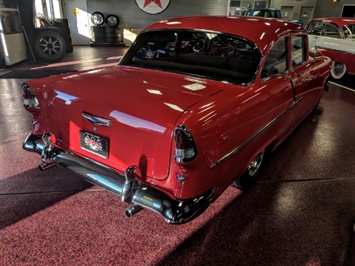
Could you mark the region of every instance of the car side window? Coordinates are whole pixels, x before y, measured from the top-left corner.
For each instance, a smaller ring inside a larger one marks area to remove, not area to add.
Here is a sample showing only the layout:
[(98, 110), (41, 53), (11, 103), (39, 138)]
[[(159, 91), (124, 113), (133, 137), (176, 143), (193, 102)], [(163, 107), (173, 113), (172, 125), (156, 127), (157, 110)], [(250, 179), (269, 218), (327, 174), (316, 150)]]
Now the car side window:
[(352, 24), (345, 26), (342, 28), (345, 34), (345, 37), (348, 38), (355, 38), (355, 24)]
[(307, 33), (311, 35), (320, 35), (321, 33), (322, 26), (322, 22), (310, 22), (306, 27)]
[(274, 45), (267, 56), (266, 60), (263, 67), (261, 76), (262, 78), (267, 77), (271, 75), (280, 73), (286, 70), (287, 68), (287, 43), (285, 38), (283, 38), (274, 44)]
[(291, 55), (292, 65), (293, 67), (301, 64), (306, 61), (306, 57), (305, 40), (306, 36), (304, 35), (293, 35), (295, 36), (291, 36), (291, 47), (292, 51)]
[(326, 23), (324, 26), (324, 28), (321, 35), (329, 37), (337, 38), (341, 38), (342, 37), (337, 26), (334, 25), (329, 23)]

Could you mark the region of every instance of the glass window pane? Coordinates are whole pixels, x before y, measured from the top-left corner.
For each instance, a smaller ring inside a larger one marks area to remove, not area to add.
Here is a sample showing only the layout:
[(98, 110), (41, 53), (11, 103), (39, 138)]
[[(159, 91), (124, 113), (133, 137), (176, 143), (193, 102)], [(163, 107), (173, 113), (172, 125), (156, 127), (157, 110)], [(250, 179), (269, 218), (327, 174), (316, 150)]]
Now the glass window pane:
[(280, 73), (286, 70), (287, 68), (287, 50), (286, 39), (282, 38), (272, 47), (266, 60), (264, 66), (262, 70), (262, 77), (266, 77), (271, 75)]
[(297, 36), (293, 36), (291, 37), (292, 55), (292, 65), (295, 66), (296, 66), (303, 63), (305, 60), (305, 51), (304, 47), (305, 41), (304, 42), (305, 37), (301, 35)]
[(261, 56), (259, 50), (250, 42), (237, 36), (200, 31), (178, 30), (167, 30), (165, 31), (159, 31), (149, 32), (139, 35), (135, 45), (131, 48), (132, 53), (132, 57), (123, 61), (127, 64), (133, 64), (139, 67), (152, 68), (165, 71), (190, 74), (227, 82), (242, 84), (253, 82)]
[(325, 23), (325, 27), (322, 35), (335, 38), (341, 38), (341, 35), (338, 29), (338, 27), (332, 24), (327, 23), (326, 25)]

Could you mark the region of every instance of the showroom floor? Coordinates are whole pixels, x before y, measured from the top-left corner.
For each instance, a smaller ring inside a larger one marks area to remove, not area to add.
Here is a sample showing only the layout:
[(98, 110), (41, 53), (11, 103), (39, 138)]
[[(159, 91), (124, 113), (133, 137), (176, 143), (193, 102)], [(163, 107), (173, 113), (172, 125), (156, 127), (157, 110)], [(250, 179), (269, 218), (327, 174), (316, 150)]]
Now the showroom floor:
[[(355, 91), (331, 83), (329, 93), (325, 92), (319, 106), (273, 154), (256, 186), (246, 193), (231, 187), (198, 218), (189, 223), (181, 225), (167, 225), (161, 217), (149, 211), (141, 211), (129, 219), (124, 216), (125, 206), (117, 196), (87, 183), (80, 178), (57, 167), (42, 172), (38, 170), (39, 156), (22, 150), (22, 142), (31, 128), (31, 116), (23, 109), (20, 84), (24, 79), (5, 79), (0, 77), (0, 265), (296, 265), (316, 266), (321, 265), (351, 265), (355, 213)], [(74, 53), (68, 55), (59, 63), (54, 64), (25, 62), (5, 70), (0, 70), (0, 75), (15, 70), (35, 70), (58, 69), (77, 70), (115, 64), (126, 48), (106, 47), (74, 47)]]

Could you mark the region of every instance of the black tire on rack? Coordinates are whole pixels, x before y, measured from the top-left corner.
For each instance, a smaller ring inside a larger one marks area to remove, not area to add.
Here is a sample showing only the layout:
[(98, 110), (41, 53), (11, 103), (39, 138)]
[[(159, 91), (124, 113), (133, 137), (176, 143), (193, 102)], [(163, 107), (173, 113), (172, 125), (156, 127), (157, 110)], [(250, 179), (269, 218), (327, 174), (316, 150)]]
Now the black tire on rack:
[(66, 44), (71, 44), (72, 43), (72, 39), (71, 36), (62, 36)]
[(108, 38), (112, 38), (119, 37), (119, 33), (106, 33), (105, 37)]
[(62, 36), (58, 33), (54, 31), (49, 30), (38, 31), (34, 38), (33, 44), (33, 48), (35, 53), (37, 57), (45, 61), (54, 62), (61, 60), (65, 56), (67, 48), (66, 43)]
[(70, 36), (70, 29), (67, 27), (56, 27), (59, 29), (61, 37), (62, 36)]
[(91, 31), (93, 32), (97, 32), (104, 33), (105, 31), (105, 27), (99, 26), (91, 26)]
[(91, 16), (91, 22), (96, 26), (100, 26), (104, 24), (105, 20), (105, 19), (104, 15), (100, 12), (96, 11), (97, 12), (93, 12)]
[(109, 43), (118, 43), (119, 41), (120, 33), (119, 28), (115, 27), (105, 27), (106, 35), (106, 42)]
[(91, 40), (92, 42), (97, 43), (105, 43), (106, 42), (106, 38), (104, 37), (93, 37)]
[(72, 53), (73, 51), (74, 50), (72, 45), (70, 44), (71, 45), (67, 45), (66, 52), (68, 53)]
[(105, 27), (99, 26), (91, 26), (91, 41), (97, 43), (104, 43), (105, 41), (106, 34), (105, 31)]
[(55, 19), (53, 19), (53, 23), (52, 23), (53, 25), (51, 26), (58, 27), (57, 25), (64, 25), (62, 26), (67, 27), (69, 26), (68, 19), (64, 18), (59, 19), (57, 18)]
[(108, 37), (106, 37), (105, 42), (108, 43), (115, 44), (113, 43), (118, 43), (119, 42), (119, 38), (117, 37), (112, 38)]
[(104, 26), (106, 34), (115, 34), (119, 32), (119, 28), (115, 27), (107, 26), (105, 28)]
[(66, 44), (66, 52), (69, 53), (73, 52), (72, 40), (71, 36), (62, 36)]
[(105, 31), (105, 27), (97, 26), (92, 26), (91, 29), (92, 37), (95, 37), (104, 38), (106, 34)]
[(53, 19), (51, 25), (52, 23), (52, 27), (55, 27), (59, 29), (60, 31), (60, 35), (63, 36), (68, 36), (70, 35), (70, 31), (68, 21), (67, 19)]
[(106, 22), (109, 26), (113, 27), (117, 27), (118, 26), (120, 22), (119, 18), (115, 15), (111, 14), (112, 15), (108, 15), (106, 18)]
[(97, 33), (93, 33), (92, 36), (94, 38), (105, 38), (106, 37), (105, 33), (101, 33), (95, 32)]

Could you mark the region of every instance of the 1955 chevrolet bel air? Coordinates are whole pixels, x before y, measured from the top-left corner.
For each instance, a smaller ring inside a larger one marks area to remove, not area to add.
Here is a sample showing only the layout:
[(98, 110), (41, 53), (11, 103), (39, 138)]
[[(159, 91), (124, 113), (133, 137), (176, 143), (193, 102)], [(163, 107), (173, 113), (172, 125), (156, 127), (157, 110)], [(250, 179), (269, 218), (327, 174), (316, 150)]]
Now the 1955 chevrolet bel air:
[(321, 55), (327, 56), (333, 60), (333, 65), (331, 71), (331, 76), (335, 79), (340, 79), (347, 73), (351, 75), (355, 75), (355, 18), (314, 18), (307, 24), (306, 28), (309, 38), (309, 48), (311, 52)]
[(304, 118), (317, 107), (330, 72), (331, 60), (324, 56), (309, 57), (307, 33), (300, 25), (280, 20), (263, 18), (209, 16), (176, 18), (156, 22), (143, 30), (117, 66), (54, 76), (30, 81), (22, 84), (24, 106), (33, 116), (32, 131), (24, 141), (23, 148), (41, 155), (41, 171), (56, 165), (80, 175), (89, 181), (119, 195), (123, 202), (129, 204), (125, 214), (129, 217), (141, 209), (149, 209), (159, 214), (169, 223), (183, 223), (191, 220), (201, 213), (231, 184), (244, 190), (257, 180), (266, 156), (280, 144)]

